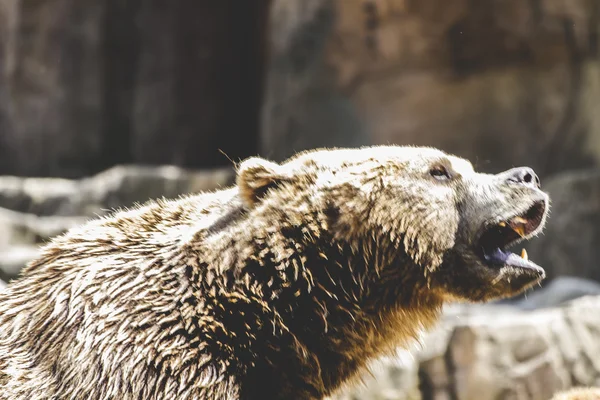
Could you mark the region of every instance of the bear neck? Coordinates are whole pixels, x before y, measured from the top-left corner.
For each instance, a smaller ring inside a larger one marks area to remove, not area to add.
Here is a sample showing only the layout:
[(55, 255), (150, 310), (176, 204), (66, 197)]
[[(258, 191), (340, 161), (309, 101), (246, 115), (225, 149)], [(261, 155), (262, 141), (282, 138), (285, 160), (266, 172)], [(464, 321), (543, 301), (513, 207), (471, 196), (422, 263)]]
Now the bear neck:
[[(262, 225), (253, 224), (254, 219), (247, 219), (218, 239), (222, 246), (205, 265), (205, 275), (198, 278), (204, 292), (219, 298), (220, 307), (228, 307), (223, 297), (237, 296), (235, 310), (249, 316), (257, 329), (251, 333), (257, 339), (247, 346), (254, 349), (263, 364), (252, 368), (259, 375), (272, 376), (278, 373), (278, 365), (285, 363), (287, 372), (294, 370), (288, 365), (294, 361), (297, 365), (296, 377), (279, 377), (282, 382), (309, 374), (315, 375), (309, 379), (304, 376), (305, 382), (314, 382), (315, 393), (324, 394), (329, 393), (354, 374), (370, 360), (403, 345), (433, 324), (439, 315), (441, 301), (427, 290), (422, 268), (416, 266), (404, 252), (397, 249), (385, 252), (383, 247), (390, 244), (380, 240), (375, 242), (372, 235), (365, 235), (351, 244), (334, 239), (330, 233), (317, 227), (325, 226), (316, 216), (314, 220), (306, 220), (300, 225), (277, 223), (278, 229), (270, 231)], [(229, 332), (238, 339), (247, 334), (246, 328), (238, 326), (239, 332)], [(219, 281), (217, 291), (210, 283)], [(241, 308), (240, 303), (248, 304)]]

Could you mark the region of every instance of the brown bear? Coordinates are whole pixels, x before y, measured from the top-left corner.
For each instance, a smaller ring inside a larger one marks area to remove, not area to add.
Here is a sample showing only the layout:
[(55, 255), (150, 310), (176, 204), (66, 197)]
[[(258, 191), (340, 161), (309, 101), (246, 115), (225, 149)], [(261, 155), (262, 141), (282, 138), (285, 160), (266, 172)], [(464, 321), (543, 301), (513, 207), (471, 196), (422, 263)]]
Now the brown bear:
[(279, 165), (256, 157), (242, 162), (237, 169), (237, 185), (225, 190), (167, 201), (163, 200), (92, 221), (46, 244), (41, 257), (27, 266), (21, 276), (0, 293), (0, 399), (321, 399), (357, 374), (368, 361), (406, 343), (434, 324), (444, 303), (458, 300), (478, 302), (518, 294), (543, 279), (544, 269), (506, 248), (541, 231), (550, 202), (530, 168), (515, 168), (496, 175), (476, 173), (469, 162), (431, 148), (384, 146), (355, 149), (330, 149), (304, 152)]

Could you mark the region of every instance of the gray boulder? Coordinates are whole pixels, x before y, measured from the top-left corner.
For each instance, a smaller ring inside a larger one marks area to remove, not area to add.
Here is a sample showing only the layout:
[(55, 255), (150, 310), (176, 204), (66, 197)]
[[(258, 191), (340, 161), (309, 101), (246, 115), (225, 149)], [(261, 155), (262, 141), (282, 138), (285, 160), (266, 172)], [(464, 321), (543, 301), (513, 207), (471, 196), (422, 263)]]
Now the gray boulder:
[(0, 279), (8, 281), (17, 277), (24, 266), (36, 258), (40, 255), (40, 247), (36, 246), (13, 246), (3, 251), (0, 260)]
[(130, 206), (138, 202), (144, 202), (150, 199), (161, 197), (173, 198), (185, 194), (211, 190), (232, 184), (234, 174), (231, 168), (202, 171), (193, 171), (171, 166), (117, 166), (91, 177), (78, 180), (73, 180), (50, 178), (24, 178), (8, 176), (0, 176), (0, 207), (41, 216), (75, 216), (82, 215), (93, 216), (107, 209)]
[(399, 350), (397, 355), (393, 357), (384, 357), (372, 363), (369, 367), (370, 372), (361, 377), (361, 383), (357, 385), (350, 385), (344, 388), (334, 395), (330, 397), (330, 400), (359, 400), (363, 399), (376, 400), (421, 400), (421, 395), (419, 387), (418, 362), (414, 355), (407, 351)]
[(42, 216), (3, 209), (0, 208), (0, 249), (4, 249), (10, 246), (19, 245), (31, 245), (40, 244), (55, 236), (63, 233), (70, 228), (83, 223), (89, 218), (87, 217)]
[(488, 313), (469, 317), (454, 327), (444, 352), (428, 359), (421, 359), (420, 370), (424, 398), (445, 398), (461, 400), (479, 399), (483, 400), (494, 399), (548, 400), (556, 391), (576, 386), (594, 386), (600, 384), (600, 300), (600, 296), (589, 296), (570, 303), (566, 306), (532, 312), (495, 313), (491, 308)]
[(92, 177), (80, 180), (35, 178), (0, 177), (0, 270), (0, 278), (7, 280), (16, 277), (25, 264), (37, 256), (40, 245), (89, 219), (106, 213), (113, 209), (130, 206), (160, 197), (173, 198), (187, 194), (212, 190), (232, 183), (234, 175), (232, 168), (209, 171), (190, 171), (175, 167), (118, 166)]
[(525, 311), (513, 306), (488, 305), (478, 306), (455, 305), (445, 308), (444, 317), (438, 327), (424, 336), (421, 347), (411, 348), (413, 356), (409, 356), (407, 351), (398, 352), (402, 357), (383, 359), (376, 363), (372, 374), (364, 374), (363, 383), (346, 388), (331, 398), (337, 400), (398, 399), (447, 400), (547, 400), (558, 391), (579, 386), (600, 386), (600, 296), (586, 296), (559, 306), (533, 311)]
[(39, 246), (56, 236), (65, 232), (69, 229), (85, 222), (89, 218), (81, 217), (39, 216), (0, 208), (0, 262), (0, 279), (9, 280), (15, 278), (26, 263), (34, 259), (39, 253)]

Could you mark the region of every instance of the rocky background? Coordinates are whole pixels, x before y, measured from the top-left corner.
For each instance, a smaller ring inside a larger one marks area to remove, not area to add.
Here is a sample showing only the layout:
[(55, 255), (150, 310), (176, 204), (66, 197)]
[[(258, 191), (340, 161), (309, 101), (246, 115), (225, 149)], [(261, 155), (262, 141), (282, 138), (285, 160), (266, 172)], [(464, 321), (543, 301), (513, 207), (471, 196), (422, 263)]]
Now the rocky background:
[(348, 388), (335, 399), (437, 399), (459, 400), (548, 399), (556, 389), (600, 384), (600, 15), (600, 0), (453, 0), (220, 0), (216, 2), (189, 0), (54, 0), (38, 1), (0, 0), (0, 286), (17, 276), (22, 266), (37, 255), (39, 245), (70, 227), (111, 209), (162, 196), (170, 197), (229, 185), (233, 178), (233, 162), (256, 153), (279, 161), (305, 148), (393, 143), (435, 146), (469, 159), (482, 171), (495, 172), (524, 164), (535, 168), (554, 202), (546, 234), (527, 244), (528, 254), (546, 268), (549, 277), (540, 289), (521, 298), (487, 306), (450, 306), (438, 329), (424, 337), (422, 345), (377, 362), (362, 386)]

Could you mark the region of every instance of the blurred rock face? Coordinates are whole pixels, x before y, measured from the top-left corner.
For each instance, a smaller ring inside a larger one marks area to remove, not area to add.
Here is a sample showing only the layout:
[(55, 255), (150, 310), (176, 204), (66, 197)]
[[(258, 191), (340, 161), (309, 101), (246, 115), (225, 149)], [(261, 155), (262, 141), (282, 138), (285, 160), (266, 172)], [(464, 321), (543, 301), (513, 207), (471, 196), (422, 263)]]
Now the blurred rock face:
[(552, 199), (551, 214), (543, 234), (530, 243), (530, 256), (546, 268), (548, 279), (567, 275), (584, 278), (600, 282), (600, 171), (596, 169), (565, 172), (557, 175), (548, 180), (545, 185), (545, 190), (549, 192)]
[(543, 176), (564, 169), (593, 165), (600, 155), (600, 115), (595, 110), (600, 99), (600, 66), (598, 59), (600, 12), (596, 2), (543, 0), (534, 2), (504, 1), (369, 0), (350, 2), (339, 0), (284, 1), (275, 0), (271, 17), (274, 27), (267, 93), (265, 101), (263, 150), (281, 159), (302, 148), (326, 145), (332, 139), (345, 146), (363, 142), (432, 145), (470, 159), (484, 170), (498, 171), (514, 165), (530, 165)]
[(88, 175), (120, 163), (173, 164), (189, 167), (210, 167), (229, 163), (219, 148), (234, 160), (258, 153), (280, 160), (302, 149), (326, 146), (356, 146), (374, 143), (432, 145), (470, 159), (484, 170), (499, 171), (513, 165), (531, 165), (543, 176), (559, 170), (593, 165), (600, 156), (600, 115), (596, 111), (600, 96), (599, 36), (600, 8), (596, 1), (525, 1), (359, 0), (265, 0), (202, 2), (187, 0), (168, 2), (153, 0), (51, 0), (44, 2), (0, 0), (0, 174), (71, 177)]
[(231, 164), (219, 149), (233, 159), (255, 154), (257, 148), (259, 108), (262, 84), (264, 40), (268, 0), (201, 2), (193, 0), (164, 1), (118, 0), (60, 0), (38, 1), (0, 0), (0, 174), (75, 177), (87, 176), (119, 163), (172, 164), (188, 167), (206, 167)]
[(7, 281), (16, 278), (24, 266), (39, 255), (40, 246), (71, 228), (82, 224), (87, 220), (123, 207), (131, 207), (149, 200), (163, 197), (174, 198), (183, 195), (214, 190), (231, 185), (234, 179), (233, 170), (229, 168), (203, 171), (184, 170), (176, 167), (120, 166), (81, 180), (74, 180), (50, 178), (34, 178), (0, 177), (0, 259), (0, 280)]
[(425, 336), (422, 351), (413, 350), (414, 357), (407, 357), (403, 351), (398, 358), (384, 359), (373, 365), (373, 374), (365, 374), (363, 378), (364, 385), (357, 384), (331, 396), (331, 400), (365, 400), (369, 399), (386, 400), (548, 400), (555, 393), (568, 388), (600, 385), (600, 365), (597, 361), (597, 355), (600, 350), (597, 334), (600, 324), (600, 296), (589, 296), (561, 306), (526, 312), (509, 307), (485, 306), (450, 307), (446, 311), (444, 320), (437, 329)]

